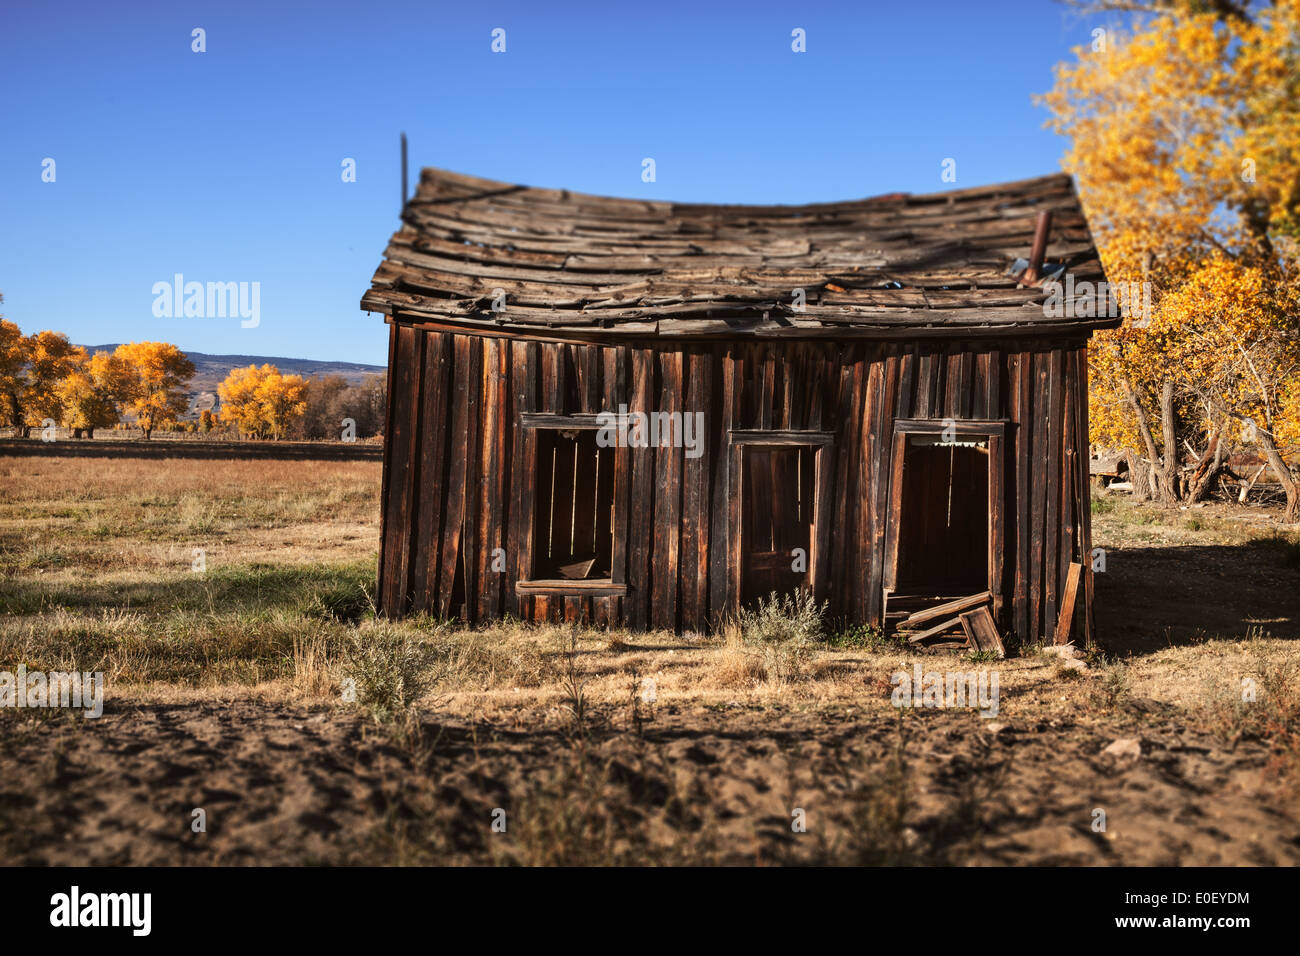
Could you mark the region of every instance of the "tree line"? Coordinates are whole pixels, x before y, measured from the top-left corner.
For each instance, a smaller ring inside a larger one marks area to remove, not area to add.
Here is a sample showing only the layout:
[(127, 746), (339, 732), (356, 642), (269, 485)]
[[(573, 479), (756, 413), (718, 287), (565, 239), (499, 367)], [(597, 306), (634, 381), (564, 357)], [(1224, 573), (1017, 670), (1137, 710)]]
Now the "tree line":
[(192, 421), (185, 417), (190, 407), (189, 387), (196, 368), (176, 345), (162, 342), (135, 342), (91, 354), (83, 347), (72, 344), (65, 334), (48, 330), (25, 335), (16, 324), (0, 317), (0, 427), (11, 427), (20, 438), (51, 424), (69, 429), (74, 438), (92, 438), (96, 429), (120, 427), (129, 415), (146, 440), (156, 431), (181, 431), (264, 439), (359, 439), (381, 434), (384, 420), (385, 382), (382, 374), (371, 374), (355, 386), (339, 375), (311, 377), (283, 373), (272, 364), (233, 369), (218, 387), (218, 410), (205, 409)]

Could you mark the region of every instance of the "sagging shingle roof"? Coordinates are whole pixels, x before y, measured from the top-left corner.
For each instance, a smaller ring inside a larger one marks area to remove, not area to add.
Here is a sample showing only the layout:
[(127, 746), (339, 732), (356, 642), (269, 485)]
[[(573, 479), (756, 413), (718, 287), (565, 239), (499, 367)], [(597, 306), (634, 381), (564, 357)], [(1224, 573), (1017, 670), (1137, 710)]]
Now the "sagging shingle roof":
[[(632, 335), (887, 335), (1078, 330), (1118, 324), (1069, 302), (1061, 315), (1046, 313), (1042, 287), (1020, 287), (1007, 270), (1016, 257), (1028, 258), (1039, 211), (1053, 212), (1046, 262), (1064, 266), (1077, 283), (1105, 278), (1071, 178), (1066, 174), (926, 195), (895, 194), (854, 201), (790, 206), (716, 205), (599, 197), (562, 190), (514, 185), (427, 168), (360, 306), (403, 321), (593, 337)], [(795, 290), (804, 289), (805, 304), (799, 309)]]

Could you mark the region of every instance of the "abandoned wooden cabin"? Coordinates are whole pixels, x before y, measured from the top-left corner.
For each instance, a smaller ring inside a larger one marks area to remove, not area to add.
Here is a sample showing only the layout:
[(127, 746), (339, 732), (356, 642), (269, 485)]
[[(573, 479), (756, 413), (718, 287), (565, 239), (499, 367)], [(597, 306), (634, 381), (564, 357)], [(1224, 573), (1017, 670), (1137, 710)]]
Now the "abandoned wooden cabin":
[(795, 206), (705, 205), (597, 197), (426, 169), (360, 305), (390, 325), (378, 606), (389, 616), (421, 611), (476, 623), (498, 618), (575, 621), (637, 629), (708, 630), (761, 595), (807, 588), (840, 621), (925, 626), (925, 638), (953, 639), (937, 619), (985, 606), (998, 631), (1021, 641), (1091, 639), (1093, 591), (1090, 558), (1086, 344), (1092, 330), (1119, 324), (1098, 298), (1103, 272), (1071, 179), (1066, 174), (950, 192)]

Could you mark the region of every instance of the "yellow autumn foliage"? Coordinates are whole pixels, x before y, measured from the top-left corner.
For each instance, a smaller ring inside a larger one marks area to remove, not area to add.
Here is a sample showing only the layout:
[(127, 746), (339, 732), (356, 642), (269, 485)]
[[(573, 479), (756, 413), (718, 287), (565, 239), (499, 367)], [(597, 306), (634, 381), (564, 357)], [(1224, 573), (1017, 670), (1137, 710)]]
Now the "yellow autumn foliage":
[[(1300, 329), (1300, 263), (1300, 0), (1281, 0), (1245, 11), (1189, 2), (1152, 5), (1125, 30), (1110, 31), (1098, 49), (1075, 49), (1076, 61), (1057, 65), (1054, 89), (1039, 99), (1052, 113), (1047, 125), (1071, 140), (1062, 165), (1074, 175), (1110, 281), (1150, 283), (1152, 314), (1127, 317), (1124, 327), (1095, 336), (1090, 352), (1092, 442), (1149, 457), (1174, 493), (1185, 441), (1209, 451), (1222, 433), (1237, 447), (1257, 446), (1267, 459), (1274, 450), (1294, 463), (1300, 456), (1296, 353)], [(1298, 487), (1286, 466), (1278, 477), (1287, 486), (1290, 515), (1296, 515)]]
[(129, 371), (129, 383), (125, 406), (136, 415), (137, 421), (146, 438), (162, 423), (179, 418), (188, 408), (189, 400), (186, 389), (195, 372), (195, 367), (181, 350), (171, 343), (153, 342), (140, 342), (120, 345), (113, 355), (123, 362)]
[(236, 426), (242, 433), (258, 437), (282, 438), (293, 423), (304, 415), (306, 408), (306, 381), (297, 374), (284, 375), (272, 364), (233, 369), (217, 389), (221, 403), (220, 417), (222, 421)]
[(131, 369), (122, 357), (104, 352), (96, 352), (93, 356), (77, 364), (59, 384), (58, 393), (63, 409), (63, 425), (71, 430), (91, 430), (116, 425), (120, 418), (120, 404), (130, 397), (134, 383)]

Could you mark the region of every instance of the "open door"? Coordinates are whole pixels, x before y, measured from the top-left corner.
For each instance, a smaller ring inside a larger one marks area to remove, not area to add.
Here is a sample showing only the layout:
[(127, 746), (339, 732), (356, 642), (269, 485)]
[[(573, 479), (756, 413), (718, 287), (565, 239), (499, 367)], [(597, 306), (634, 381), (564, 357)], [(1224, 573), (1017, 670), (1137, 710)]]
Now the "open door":
[(903, 450), (902, 492), (896, 589), (902, 591), (930, 591), (937, 595), (961, 595), (986, 589), (988, 568), (988, 442), (975, 437), (965, 441), (944, 442), (938, 435), (909, 434)]
[(1002, 550), (1003, 422), (899, 420), (896, 424), (891, 466), (890, 508), (887, 521), (885, 585), (886, 601), (899, 594), (933, 598), (957, 597), (989, 590), (995, 618), (1001, 607)]
[(742, 602), (747, 606), (772, 593), (788, 594), (809, 586), (813, 527), (814, 450), (807, 446), (767, 447), (749, 444), (742, 455)]
[(833, 461), (829, 456), (834, 434), (807, 430), (733, 430), (729, 432), (731, 505), (728, 524), (728, 604), (731, 613), (772, 593), (787, 594), (805, 590), (821, 601), (826, 595), (830, 524), (828, 519)]

